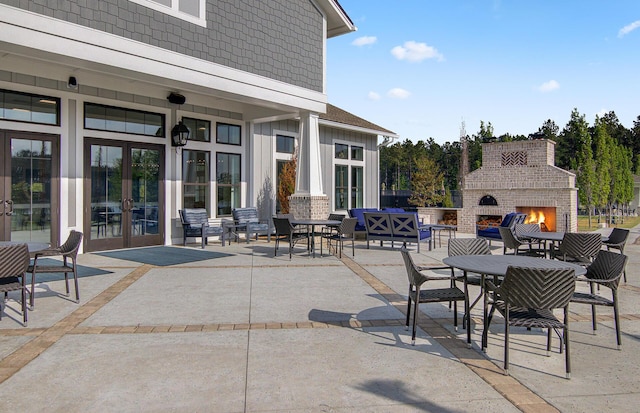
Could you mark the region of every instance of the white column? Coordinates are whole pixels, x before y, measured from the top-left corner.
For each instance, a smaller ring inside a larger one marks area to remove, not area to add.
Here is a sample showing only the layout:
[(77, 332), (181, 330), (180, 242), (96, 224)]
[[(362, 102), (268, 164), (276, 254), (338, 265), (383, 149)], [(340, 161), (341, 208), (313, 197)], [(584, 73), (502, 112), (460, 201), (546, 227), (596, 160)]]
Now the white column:
[(322, 181), (322, 173), (320, 153), (319, 125), (318, 118), (318, 114), (315, 113), (303, 112), (300, 117), (300, 146), (298, 154), (296, 177), (296, 186), (295, 195), (325, 196)]

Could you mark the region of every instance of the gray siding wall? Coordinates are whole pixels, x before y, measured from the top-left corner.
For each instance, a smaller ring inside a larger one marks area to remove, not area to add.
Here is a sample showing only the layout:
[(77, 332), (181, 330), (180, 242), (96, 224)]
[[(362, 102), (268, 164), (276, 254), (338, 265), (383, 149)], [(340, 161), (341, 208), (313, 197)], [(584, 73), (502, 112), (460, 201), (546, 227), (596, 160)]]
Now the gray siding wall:
[(147, 44), (312, 90), (323, 92), (323, 17), (310, 0), (207, 0), (206, 11), (207, 28), (199, 26), (126, 0), (0, 0), (1, 3), (120, 36)]

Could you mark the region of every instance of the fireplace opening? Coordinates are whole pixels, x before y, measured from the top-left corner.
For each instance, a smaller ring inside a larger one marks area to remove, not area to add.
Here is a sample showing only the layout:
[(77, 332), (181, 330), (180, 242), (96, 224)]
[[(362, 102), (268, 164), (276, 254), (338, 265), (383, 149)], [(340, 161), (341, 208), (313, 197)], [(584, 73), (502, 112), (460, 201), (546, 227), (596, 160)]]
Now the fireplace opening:
[(539, 224), (543, 232), (554, 232), (557, 230), (556, 219), (556, 207), (516, 207), (517, 212), (528, 214), (524, 223), (535, 223)]

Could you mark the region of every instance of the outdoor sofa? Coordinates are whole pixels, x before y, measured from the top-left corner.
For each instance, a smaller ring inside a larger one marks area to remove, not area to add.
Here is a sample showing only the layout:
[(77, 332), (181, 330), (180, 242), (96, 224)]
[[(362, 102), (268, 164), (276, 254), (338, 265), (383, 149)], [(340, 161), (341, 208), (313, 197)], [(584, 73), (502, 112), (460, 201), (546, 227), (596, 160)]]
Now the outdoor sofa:
[(366, 231), (367, 249), (370, 245), (370, 241), (379, 240), (382, 247), (384, 241), (391, 241), (393, 248), (394, 242), (409, 243), (416, 243), (418, 254), (420, 251), (420, 242), (426, 240), (431, 251), (431, 232), (428, 227), (424, 227), (419, 224), (418, 214), (410, 212), (387, 212), (380, 211), (376, 212), (364, 212), (364, 216)]

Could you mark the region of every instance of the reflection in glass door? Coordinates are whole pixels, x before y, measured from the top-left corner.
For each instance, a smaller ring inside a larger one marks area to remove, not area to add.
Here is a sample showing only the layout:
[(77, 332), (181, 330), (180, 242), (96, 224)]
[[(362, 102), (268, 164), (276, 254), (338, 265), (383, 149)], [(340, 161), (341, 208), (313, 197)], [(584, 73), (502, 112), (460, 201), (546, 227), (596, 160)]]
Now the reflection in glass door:
[(164, 210), (160, 202), (163, 198), (163, 170), (161, 162), (163, 158), (163, 150), (161, 146), (88, 139), (85, 146), (86, 169), (85, 206), (85, 230), (86, 250), (92, 251), (162, 244), (164, 239), (163, 222)]
[(58, 180), (57, 163), (57, 136), (25, 133), (0, 131), (0, 155), (3, 165), (0, 170), (2, 177), (0, 181), (0, 240), (22, 241), (26, 242), (33, 241), (58, 244), (57, 232), (58, 196), (57, 184)]

